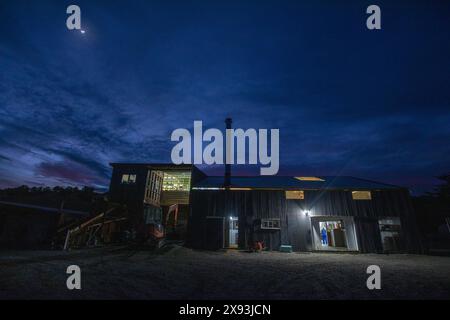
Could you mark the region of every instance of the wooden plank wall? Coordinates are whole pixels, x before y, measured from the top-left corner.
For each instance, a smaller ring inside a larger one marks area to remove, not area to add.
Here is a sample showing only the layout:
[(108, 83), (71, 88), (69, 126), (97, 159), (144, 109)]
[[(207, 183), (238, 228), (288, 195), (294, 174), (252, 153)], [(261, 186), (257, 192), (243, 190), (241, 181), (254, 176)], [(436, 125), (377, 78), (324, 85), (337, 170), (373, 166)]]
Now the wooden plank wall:
[[(405, 245), (408, 252), (419, 252), (421, 248), (408, 191), (404, 189), (391, 189), (393, 190), (372, 191), (372, 200), (362, 201), (353, 200), (350, 191), (338, 190), (330, 190), (326, 191), (310, 190), (305, 191), (305, 200), (286, 200), (284, 190), (219, 191), (215, 190), (191, 190), (191, 206), (187, 244), (193, 247), (203, 248), (207, 239), (203, 239), (200, 235), (204, 234), (201, 229), (205, 227), (204, 220), (206, 216), (218, 216), (222, 217), (235, 216), (239, 217), (239, 248), (247, 248), (251, 242), (260, 236), (275, 249), (281, 244), (292, 244), (297, 251), (306, 251), (311, 249), (311, 237), (308, 219), (300, 219), (303, 210), (310, 210), (310, 215), (335, 216), (355, 216), (355, 224), (362, 223), (357, 218), (372, 218), (374, 222), (380, 217), (401, 217)], [(281, 222), (281, 231), (273, 231), (264, 235), (255, 234), (253, 228), (253, 221), (259, 218), (279, 218)], [(371, 233), (363, 233), (364, 225), (357, 225), (357, 230), (363, 252), (374, 252), (378, 244), (374, 243), (379, 240)]]

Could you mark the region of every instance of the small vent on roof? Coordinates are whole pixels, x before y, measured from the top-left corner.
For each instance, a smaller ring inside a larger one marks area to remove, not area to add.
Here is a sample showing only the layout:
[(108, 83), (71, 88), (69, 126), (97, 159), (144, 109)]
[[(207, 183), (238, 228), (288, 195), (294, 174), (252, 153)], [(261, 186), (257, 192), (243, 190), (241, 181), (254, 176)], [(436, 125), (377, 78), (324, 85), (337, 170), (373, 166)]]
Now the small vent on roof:
[(325, 180), (318, 177), (294, 177), (297, 179), (303, 181), (325, 181)]

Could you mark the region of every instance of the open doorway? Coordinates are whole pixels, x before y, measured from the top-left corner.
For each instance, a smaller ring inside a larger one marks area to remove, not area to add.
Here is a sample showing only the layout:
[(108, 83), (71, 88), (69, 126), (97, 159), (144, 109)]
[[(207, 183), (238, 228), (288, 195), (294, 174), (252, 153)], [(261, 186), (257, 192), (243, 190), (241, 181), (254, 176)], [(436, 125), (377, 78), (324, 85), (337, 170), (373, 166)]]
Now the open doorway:
[(347, 250), (346, 237), (346, 233), (344, 224), (343, 220), (334, 220), (332, 221), (323, 221), (319, 222), (319, 228), (320, 232), (321, 244), (322, 248), (327, 249), (333, 249), (337, 250), (342, 249)]
[(229, 243), (228, 247), (231, 248), (237, 248), (238, 246), (238, 218), (236, 217), (231, 216), (229, 217), (228, 228), (228, 235)]
[(313, 233), (314, 246), (315, 250), (334, 251), (356, 251), (358, 250), (353, 221), (352, 217), (327, 217), (324, 216), (320, 217), (312, 217), (311, 222)]
[(403, 245), (401, 239), (401, 223), (399, 217), (386, 217), (388, 218), (379, 219), (380, 234), (384, 252), (401, 252), (403, 249)]

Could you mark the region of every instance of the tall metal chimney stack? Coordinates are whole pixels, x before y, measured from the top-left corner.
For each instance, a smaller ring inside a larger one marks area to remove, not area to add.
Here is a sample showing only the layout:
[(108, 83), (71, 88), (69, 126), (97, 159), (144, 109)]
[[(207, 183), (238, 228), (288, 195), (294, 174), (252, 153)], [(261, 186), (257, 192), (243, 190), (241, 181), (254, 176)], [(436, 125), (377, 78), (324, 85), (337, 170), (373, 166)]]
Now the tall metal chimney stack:
[[(224, 183), (224, 187), (228, 189), (230, 187), (231, 183), (231, 164), (226, 160), (230, 160), (227, 155), (231, 155), (231, 142), (233, 141), (228, 141), (234, 138), (232, 137), (234, 136), (227, 136), (226, 134), (226, 142), (225, 163), (225, 170)], [(225, 119), (226, 129), (231, 129), (232, 127), (232, 120), (231, 118), (227, 118)]]

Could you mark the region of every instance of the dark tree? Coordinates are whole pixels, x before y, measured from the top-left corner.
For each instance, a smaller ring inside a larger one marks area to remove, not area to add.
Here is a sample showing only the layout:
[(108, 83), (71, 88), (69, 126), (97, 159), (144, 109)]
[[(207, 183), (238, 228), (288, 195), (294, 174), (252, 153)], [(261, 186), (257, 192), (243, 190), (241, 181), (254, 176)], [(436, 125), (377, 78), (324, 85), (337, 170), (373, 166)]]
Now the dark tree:
[(439, 232), (439, 227), (441, 227), (447, 223), (445, 219), (450, 217), (450, 173), (437, 177), (442, 183), (437, 186), (434, 191), (413, 199), (419, 227), (424, 235), (428, 235)]

